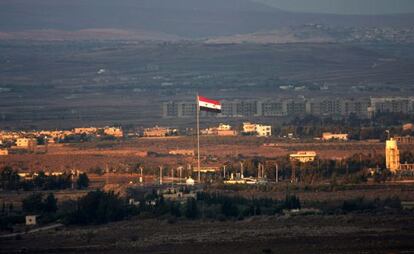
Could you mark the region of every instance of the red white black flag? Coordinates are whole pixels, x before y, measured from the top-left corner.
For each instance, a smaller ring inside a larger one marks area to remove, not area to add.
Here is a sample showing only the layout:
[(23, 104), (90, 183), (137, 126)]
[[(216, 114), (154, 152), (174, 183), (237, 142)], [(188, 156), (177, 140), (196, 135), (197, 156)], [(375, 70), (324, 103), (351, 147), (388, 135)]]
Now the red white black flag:
[(198, 105), (200, 110), (213, 112), (220, 113), (221, 111), (221, 104), (219, 101), (213, 100), (200, 96), (198, 96)]

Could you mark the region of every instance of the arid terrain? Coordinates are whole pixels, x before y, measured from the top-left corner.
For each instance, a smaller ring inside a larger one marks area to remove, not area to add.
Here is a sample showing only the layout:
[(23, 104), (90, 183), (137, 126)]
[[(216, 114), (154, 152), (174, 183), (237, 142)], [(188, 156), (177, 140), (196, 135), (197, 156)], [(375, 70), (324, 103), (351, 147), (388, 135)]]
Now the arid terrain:
[(414, 237), (413, 224), (414, 219), (413, 215), (404, 215), (386, 214), (371, 216), (363, 214), (355, 215), (307, 216), (295, 216), (257, 217), (240, 221), (215, 222), (211, 221), (185, 221), (179, 220), (172, 222), (162, 219), (158, 220), (134, 218), (126, 221), (100, 226), (63, 228), (53, 231), (28, 234), (15, 239), (0, 239), (1, 248), (0, 253), (121, 253), (268, 253), (377, 253), (386, 254), (411, 253), (414, 249), (414, 245), (412, 241)]
[[(194, 149), (196, 144), (196, 137), (172, 137), (168, 138), (139, 138), (126, 141), (104, 141), (96, 143), (68, 144), (49, 144), (47, 153), (31, 154), (13, 154), (0, 159), (0, 165), (13, 165), (22, 169), (53, 171), (62, 171), (74, 169), (85, 171), (97, 167), (113, 169), (124, 169), (138, 163), (142, 164), (147, 168), (155, 168), (161, 165), (174, 167), (180, 164), (185, 165), (189, 163), (194, 165), (194, 157), (168, 155), (169, 151), (180, 149)], [(379, 155), (384, 154), (384, 143), (378, 142), (356, 141), (345, 142), (289, 141), (272, 138), (240, 137), (201, 137), (201, 153), (203, 157), (209, 156), (217, 159), (213, 160), (205, 159), (205, 164), (219, 166), (237, 156), (274, 158), (280, 156), (285, 156), (296, 151), (313, 150), (321, 158), (343, 159), (357, 153)], [(411, 151), (412, 147), (406, 145), (400, 147), (404, 150)], [(40, 146), (39, 151), (45, 150)], [(270, 143), (274, 146), (265, 146)]]

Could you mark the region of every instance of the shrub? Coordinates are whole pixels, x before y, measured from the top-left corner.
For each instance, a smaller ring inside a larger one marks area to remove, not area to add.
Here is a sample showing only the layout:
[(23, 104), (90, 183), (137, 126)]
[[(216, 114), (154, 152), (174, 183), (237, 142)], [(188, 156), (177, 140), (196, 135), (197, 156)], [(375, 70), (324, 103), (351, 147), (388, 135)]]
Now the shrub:
[(187, 202), (185, 214), (186, 218), (192, 219), (196, 219), (199, 215), (199, 211), (197, 206), (197, 202), (194, 198), (191, 198), (187, 199)]
[(301, 208), (301, 204), (299, 198), (297, 196), (293, 195), (286, 195), (285, 201), (284, 203), (284, 207), (287, 209), (299, 209)]
[(127, 214), (127, 207), (124, 201), (118, 195), (113, 192), (105, 192), (98, 190), (89, 192), (86, 196), (80, 198), (77, 202), (77, 207), (76, 211), (72, 212), (67, 215), (66, 222), (70, 224), (99, 224), (106, 223), (112, 221), (117, 221), (123, 219)]
[(366, 200), (362, 197), (350, 200), (348, 200), (343, 202), (342, 209), (344, 212), (361, 211), (367, 210), (371, 210), (375, 209), (375, 206), (373, 201), (370, 201)]

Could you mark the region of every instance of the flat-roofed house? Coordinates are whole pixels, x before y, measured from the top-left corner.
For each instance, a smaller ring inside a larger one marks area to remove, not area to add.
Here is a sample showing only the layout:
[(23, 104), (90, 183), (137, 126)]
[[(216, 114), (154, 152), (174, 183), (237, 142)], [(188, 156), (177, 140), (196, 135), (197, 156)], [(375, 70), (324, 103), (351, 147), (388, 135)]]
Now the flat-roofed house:
[(298, 161), (304, 163), (311, 162), (315, 160), (316, 156), (316, 152), (314, 151), (300, 151), (296, 152), (298, 153), (290, 154), (290, 159), (293, 160)]

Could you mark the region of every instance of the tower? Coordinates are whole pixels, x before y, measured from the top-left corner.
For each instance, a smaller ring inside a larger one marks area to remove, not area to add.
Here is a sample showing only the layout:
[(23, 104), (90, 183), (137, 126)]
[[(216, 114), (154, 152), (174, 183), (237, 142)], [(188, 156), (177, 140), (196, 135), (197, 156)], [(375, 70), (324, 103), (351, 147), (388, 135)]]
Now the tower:
[(386, 168), (390, 170), (392, 173), (396, 173), (400, 168), (400, 157), (399, 150), (397, 145), (397, 141), (392, 138), (391, 139), (386, 141), (386, 149), (385, 153), (386, 157)]

